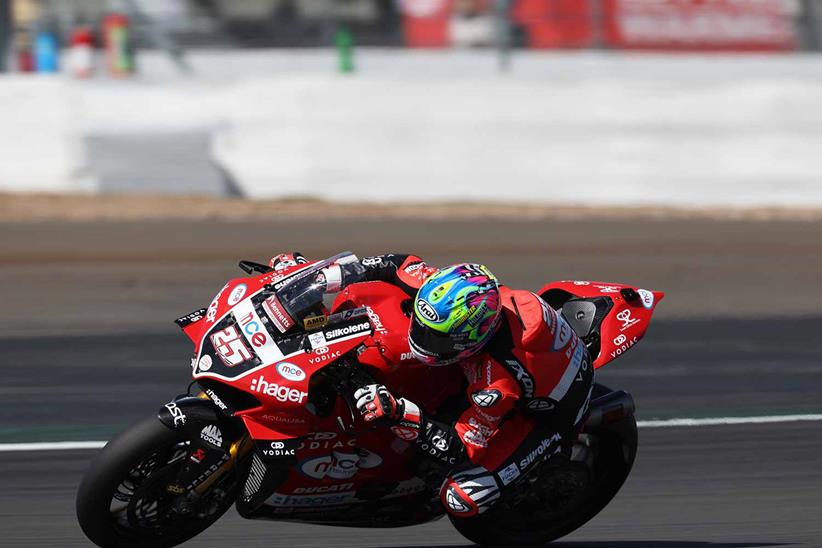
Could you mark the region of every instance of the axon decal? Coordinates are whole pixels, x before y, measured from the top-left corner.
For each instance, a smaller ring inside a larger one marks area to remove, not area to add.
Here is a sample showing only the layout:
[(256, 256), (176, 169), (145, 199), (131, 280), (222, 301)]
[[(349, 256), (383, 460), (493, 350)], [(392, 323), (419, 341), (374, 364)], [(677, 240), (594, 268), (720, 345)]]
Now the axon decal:
[(350, 479), (361, 469), (368, 469), (380, 466), (383, 460), (380, 456), (366, 449), (358, 448), (352, 452), (334, 451), (330, 454), (306, 460), (299, 465), (299, 469), (303, 474), (316, 479), (322, 479), (326, 477), (337, 479)]
[(622, 322), (622, 326), (620, 327), (620, 331), (624, 331), (630, 327), (640, 322), (640, 319), (632, 317), (630, 309), (624, 309), (616, 315), (616, 318)]
[(619, 345), (615, 350), (610, 353), (612, 358), (619, 356), (626, 351), (632, 347), (639, 340), (636, 336), (629, 340), (623, 335), (619, 335), (614, 339), (613, 343)]
[(308, 393), (296, 389), (283, 386), (273, 382), (267, 382), (263, 375), (251, 381), (250, 390), (254, 392), (262, 393), (266, 395), (271, 396), (281, 402), (291, 401), (295, 403), (303, 403)]
[(523, 389), (523, 397), (530, 398), (534, 396), (534, 381), (530, 374), (525, 370), (524, 366), (514, 359), (507, 359), (506, 363), (516, 376), (516, 380), (520, 383)]

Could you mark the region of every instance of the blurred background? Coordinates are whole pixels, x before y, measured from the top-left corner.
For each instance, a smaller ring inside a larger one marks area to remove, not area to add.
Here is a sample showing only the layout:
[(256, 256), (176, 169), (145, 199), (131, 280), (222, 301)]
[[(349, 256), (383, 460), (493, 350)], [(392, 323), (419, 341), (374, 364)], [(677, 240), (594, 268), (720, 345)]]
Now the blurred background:
[[(0, 361), (0, 546), (85, 546), (71, 511), (75, 486), (93, 453), (78, 447), (98, 445), (186, 389), (191, 348), (172, 320), (207, 304), (243, 258), (263, 262), (276, 253), (298, 250), (315, 259), (348, 249), (362, 256), (390, 251), (417, 253), (436, 266), (467, 260), (483, 262), (508, 285), (534, 290), (554, 279), (620, 282), (666, 292), (644, 341), (598, 373), (599, 381), (635, 395), (641, 440), (637, 466), (622, 493), (595, 521), (570, 537), (565, 546), (609, 548), (741, 548), (751, 546), (817, 546), (822, 534), (821, 472), (822, 314), (822, 0), (0, 0)], [(232, 513), (195, 542), (200, 546), (270, 546), (272, 538), (295, 545), (400, 546), (460, 545), (465, 543), (444, 521), (395, 533), (245, 523)], [(680, 418), (709, 421), (710, 426), (653, 426)]]

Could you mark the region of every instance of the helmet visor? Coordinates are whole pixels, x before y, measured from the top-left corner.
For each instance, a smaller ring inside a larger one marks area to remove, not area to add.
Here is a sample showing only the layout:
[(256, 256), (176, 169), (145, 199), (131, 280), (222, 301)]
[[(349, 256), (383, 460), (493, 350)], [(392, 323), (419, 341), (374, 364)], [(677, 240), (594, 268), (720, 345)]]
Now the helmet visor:
[(452, 360), (465, 350), (465, 345), (462, 341), (466, 339), (465, 334), (459, 334), (451, 335), (440, 332), (425, 326), (412, 314), (411, 326), (409, 336), (409, 342), (415, 350), (437, 362), (444, 362)]

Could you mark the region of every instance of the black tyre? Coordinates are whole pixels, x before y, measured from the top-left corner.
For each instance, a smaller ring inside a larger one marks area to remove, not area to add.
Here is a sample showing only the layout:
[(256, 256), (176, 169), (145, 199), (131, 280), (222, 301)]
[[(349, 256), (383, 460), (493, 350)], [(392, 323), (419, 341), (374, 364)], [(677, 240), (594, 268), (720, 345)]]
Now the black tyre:
[[(455, 528), (464, 536), (476, 544), (493, 546), (542, 545), (564, 536), (581, 527), (604, 509), (617, 493), (629, 475), (636, 456), (638, 440), (635, 417), (627, 417), (616, 423), (587, 432), (593, 446), (593, 462), (591, 466), (566, 462), (546, 463), (528, 485), (521, 486), (522, 492), (498, 504), (480, 516), (466, 519), (449, 516)], [(596, 398), (612, 391), (596, 383), (591, 398)]]
[(184, 434), (167, 428), (153, 415), (138, 423), (111, 440), (94, 459), (79, 486), (76, 501), (76, 511), (80, 526), (90, 540), (101, 547), (151, 548), (177, 545), (197, 535), (222, 516), (235, 500), (239, 482), (235, 471), (225, 474), (204, 493), (196, 508), (179, 513), (179, 497), (166, 491), (166, 486), (174, 477), (188, 457), (188, 441)]

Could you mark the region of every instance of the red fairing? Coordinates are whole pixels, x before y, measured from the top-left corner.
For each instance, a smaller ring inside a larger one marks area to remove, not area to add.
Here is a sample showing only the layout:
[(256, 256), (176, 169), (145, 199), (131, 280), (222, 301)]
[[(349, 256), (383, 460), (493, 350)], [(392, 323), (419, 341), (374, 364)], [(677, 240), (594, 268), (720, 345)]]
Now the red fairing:
[[(580, 298), (605, 297), (612, 301), (613, 305), (600, 325), (601, 346), (599, 354), (594, 361), (594, 367), (599, 368), (620, 356), (635, 345), (645, 334), (656, 306), (664, 296), (663, 292), (647, 290), (624, 284), (590, 281), (568, 280), (549, 283), (541, 288), (537, 294), (544, 297), (549, 291), (558, 290)], [(639, 298), (627, 302), (622, 293), (623, 288), (635, 291)]]

